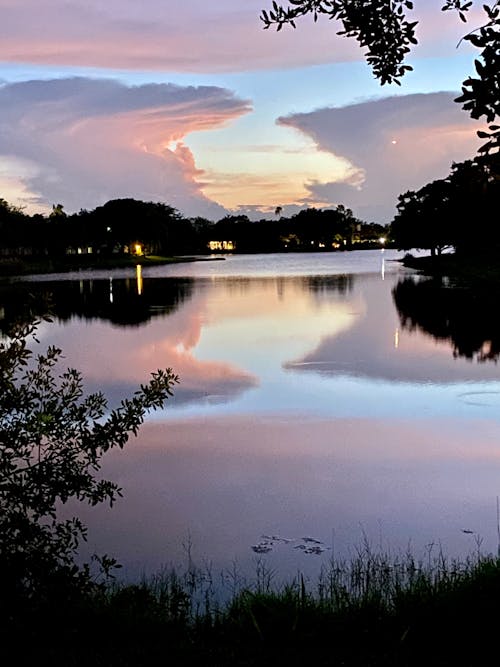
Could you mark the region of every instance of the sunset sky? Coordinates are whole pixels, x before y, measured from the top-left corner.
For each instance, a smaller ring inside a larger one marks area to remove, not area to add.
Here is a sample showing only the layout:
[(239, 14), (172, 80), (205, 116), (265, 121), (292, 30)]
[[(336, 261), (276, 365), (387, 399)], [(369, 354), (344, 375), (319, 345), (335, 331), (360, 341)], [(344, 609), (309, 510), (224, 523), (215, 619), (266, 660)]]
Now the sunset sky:
[[(264, 31), (258, 14), (271, 3), (265, 0), (106, 0), (0, 0), (0, 196), (31, 211), (48, 211), (53, 203), (62, 203), (68, 212), (95, 207), (116, 196), (168, 202), (187, 216), (201, 215), (215, 220), (228, 213), (247, 213), (251, 218), (271, 217), (277, 205), (289, 216), (304, 206), (330, 207), (342, 202), (363, 219), (387, 223), (393, 217), (397, 194), (448, 174), (451, 162), (469, 158), (477, 147), (476, 126), (453, 100), (463, 79), (473, 72), (473, 54), (466, 44), (457, 45), (466, 28), (453, 13), (441, 13), (439, 0), (416, 0), (415, 18), (421, 21), (418, 33), (420, 43), (409, 59), (415, 70), (406, 76), (401, 87), (378, 85), (355, 43), (335, 36), (335, 23), (305, 19), (295, 30)], [(470, 28), (481, 24), (482, 16), (471, 13)]]

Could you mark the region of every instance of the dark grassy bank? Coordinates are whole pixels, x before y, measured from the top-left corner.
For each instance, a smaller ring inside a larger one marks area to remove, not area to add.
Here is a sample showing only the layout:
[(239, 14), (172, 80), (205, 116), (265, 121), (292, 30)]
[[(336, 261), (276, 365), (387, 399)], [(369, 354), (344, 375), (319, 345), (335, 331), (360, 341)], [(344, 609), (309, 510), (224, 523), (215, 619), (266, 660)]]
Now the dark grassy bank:
[(366, 547), (349, 563), (332, 562), (313, 585), (299, 576), (294, 582), (274, 588), (272, 577), (263, 570), (252, 584), (239, 583), (225, 604), (216, 600), (223, 579), (191, 566), (182, 576), (172, 571), (140, 585), (118, 587), (103, 586), (88, 594), (72, 598), (52, 592), (52, 600), (31, 601), (22, 612), (8, 614), (1, 625), (4, 665), (23, 664), (78, 666), (204, 665), (217, 666), (277, 665), (412, 666), (477, 665), (496, 664), (498, 624), (500, 620), (500, 559), (478, 556), (459, 563), (441, 556), (418, 563), (410, 553), (397, 558), (373, 553)]
[(134, 267), (139, 264), (144, 267), (184, 262), (201, 261), (212, 259), (208, 257), (174, 257), (152, 256), (118, 255), (109, 256), (95, 255), (68, 255), (68, 256), (34, 259), (13, 258), (0, 260), (0, 276), (17, 276), (21, 275), (66, 272), (89, 269), (109, 269)]
[(478, 254), (458, 255), (453, 253), (437, 256), (413, 257), (410, 253), (402, 261), (405, 266), (416, 269), (427, 275), (437, 277), (446, 276), (452, 279), (455, 284), (483, 285), (488, 283), (500, 285), (500, 263), (498, 253), (483, 253)]

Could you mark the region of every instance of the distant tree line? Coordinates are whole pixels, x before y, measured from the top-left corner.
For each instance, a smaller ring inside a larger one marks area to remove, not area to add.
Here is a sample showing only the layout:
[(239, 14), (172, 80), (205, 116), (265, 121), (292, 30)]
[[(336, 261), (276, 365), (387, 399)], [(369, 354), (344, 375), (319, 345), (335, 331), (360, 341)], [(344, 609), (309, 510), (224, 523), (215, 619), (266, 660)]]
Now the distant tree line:
[(246, 215), (228, 215), (215, 222), (202, 217), (186, 218), (179, 211), (165, 203), (140, 201), (130, 198), (112, 200), (90, 211), (84, 210), (68, 215), (61, 204), (55, 204), (48, 215), (27, 215), (19, 208), (0, 198), (0, 256), (54, 257), (71, 254), (99, 254), (107, 256), (128, 253), (166, 256), (224, 251), (241, 253), (334, 250), (376, 247), (386, 243), (402, 250), (417, 248), (430, 250), (433, 256), (450, 247), (460, 255), (500, 250), (499, 204), (500, 200), (500, 153), (488, 153), (460, 163), (453, 163), (449, 176), (428, 183), (418, 190), (405, 192), (398, 197), (397, 212), (390, 226), (365, 222), (355, 217), (350, 209), (341, 205), (328, 209), (306, 208), (289, 217), (283, 216), (282, 206), (276, 207), (273, 219), (250, 220)]
[(364, 222), (354, 217), (351, 210), (341, 205), (325, 210), (310, 208), (290, 217), (281, 216), (282, 208), (278, 207), (280, 214), (273, 219), (251, 220), (245, 215), (228, 215), (215, 222), (202, 217), (186, 218), (178, 210), (164, 203), (148, 202), (128, 198), (112, 200), (90, 211), (85, 210), (69, 215), (65, 213), (63, 205), (55, 203), (49, 215), (27, 215), (19, 208), (0, 198), (0, 254), (4, 256), (58, 256), (70, 254), (97, 254), (108, 255), (126, 253), (157, 255), (176, 255), (208, 252), (212, 243), (212, 250), (234, 250), (238, 252), (307, 251), (346, 249), (379, 244), (379, 239), (386, 236), (387, 230), (383, 225)]

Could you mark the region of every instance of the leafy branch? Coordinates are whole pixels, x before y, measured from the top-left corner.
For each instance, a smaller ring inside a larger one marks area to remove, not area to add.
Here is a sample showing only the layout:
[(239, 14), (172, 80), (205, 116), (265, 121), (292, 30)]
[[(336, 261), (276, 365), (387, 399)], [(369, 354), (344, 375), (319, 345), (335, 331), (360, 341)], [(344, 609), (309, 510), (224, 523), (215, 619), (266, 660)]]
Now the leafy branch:
[(336, 34), (356, 39), (361, 47), (367, 47), (366, 58), (375, 75), (382, 83), (400, 83), (399, 79), (413, 67), (404, 63), (405, 56), (410, 52), (411, 46), (416, 44), (415, 29), (417, 22), (406, 21), (405, 9), (413, 9), (413, 3), (409, 0), (384, 0), (377, 2), (370, 0), (289, 0), (289, 6), (284, 7), (273, 1), (271, 10), (262, 12), (260, 18), (266, 30), (274, 25), (279, 32), (286, 23), (295, 28), (297, 19), (311, 13), (316, 23), (320, 15), (325, 15), (331, 20), (338, 20), (343, 28)]

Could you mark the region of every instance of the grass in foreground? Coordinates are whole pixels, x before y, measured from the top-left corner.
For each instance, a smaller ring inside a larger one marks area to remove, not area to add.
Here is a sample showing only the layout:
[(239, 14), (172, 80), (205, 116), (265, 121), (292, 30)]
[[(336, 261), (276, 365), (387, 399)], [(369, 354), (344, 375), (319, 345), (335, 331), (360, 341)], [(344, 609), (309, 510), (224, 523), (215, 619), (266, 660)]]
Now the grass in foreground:
[[(234, 575), (223, 574), (215, 581), (210, 571), (190, 567), (181, 574), (171, 570), (138, 585), (101, 587), (96, 593), (72, 602), (60, 597), (57, 604), (34, 605), (19, 626), (12, 617), (3, 627), (3, 646), (15, 649), (12, 664), (137, 666), (146, 665), (197, 665), (226, 666), (311, 664), (356, 666), (423, 665), (487, 665), (496, 654), (498, 625), (500, 620), (500, 559), (478, 555), (463, 561), (450, 560), (441, 555), (418, 562), (410, 552), (398, 557), (373, 552), (365, 545), (350, 562), (331, 562), (313, 585), (300, 576), (286, 585), (274, 586), (272, 574), (261, 564), (253, 583), (238, 581)], [(230, 590), (229, 600), (221, 602), (220, 597), (222, 589)]]

